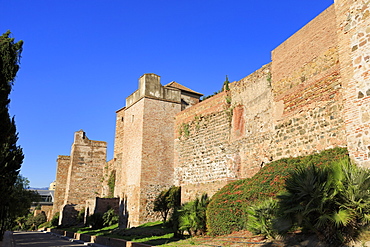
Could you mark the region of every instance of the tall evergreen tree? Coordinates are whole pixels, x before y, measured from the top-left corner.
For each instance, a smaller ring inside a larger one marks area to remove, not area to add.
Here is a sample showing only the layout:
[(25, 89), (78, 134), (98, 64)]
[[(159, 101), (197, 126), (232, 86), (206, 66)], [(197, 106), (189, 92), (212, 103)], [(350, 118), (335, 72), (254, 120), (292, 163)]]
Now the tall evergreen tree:
[(22, 50), (23, 40), (15, 43), (13, 38), (10, 37), (10, 31), (8, 31), (0, 36), (0, 240), (2, 240), (4, 231), (9, 227), (12, 222), (10, 222), (9, 214), (12, 203), (10, 199), (15, 184), (24, 158), (22, 150), (17, 144), (18, 136), (15, 124), (14, 117), (11, 118), (8, 110), (10, 101), (9, 96), (17, 73), (19, 69), (19, 63)]

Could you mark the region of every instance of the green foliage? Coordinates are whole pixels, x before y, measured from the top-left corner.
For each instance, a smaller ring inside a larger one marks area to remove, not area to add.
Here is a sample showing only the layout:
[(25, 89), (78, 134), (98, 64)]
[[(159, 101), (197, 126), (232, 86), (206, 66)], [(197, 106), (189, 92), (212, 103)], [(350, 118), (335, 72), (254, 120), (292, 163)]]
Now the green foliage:
[(226, 78), (223, 84), (222, 89), (221, 89), (216, 92), (215, 92), (211, 95), (206, 96), (202, 96), (201, 101), (203, 101), (216, 95), (224, 91), (229, 91), (230, 89), (229, 85), (230, 83), (228, 79), (228, 77), (226, 74)]
[(230, 81), (229, 83), (228, 77), (226, 74), (226, 79), (223, 85), (222, 91), (229, 91), (230, 90), (229, 85)]
[(38, 214), (35, 217), (33, 214), (29, 214), (25, 223), (25, 229), (28, 230), (34, 230), (38, 229), (39, 226), (47, 221), (47, 218), (45, 212), (42, 211), (42, 212)]
[(77, 221), (78, 223), (82, 223), (84, 222), (85, 212), (85, 208), (84, 208), (78, 212), (77, 217)]
[(184, 204), (179, 211), (180, 216), (179, 219), (179, 229), (182, 231), (188, 231), (190, 235), (194, 236), (197, 235), (203, 235), (206, 231), (206, 210), (209, 203), (209, 199), (207, 194), (203, 194), (200, 199), (198, 196), (195, 200)]
[(286, 192), (278, 197), (280, 200), (279, 205), (282, 216), (277, 220), (276, 227), (280, 232), (285, 233), (293, 227), (302, 227), (302, 231), (310, 231), (315, 233), (321, 241), (330, 246), (340, 246), (349, 242), (358, 240), (361, 233), (369, 226), (370, 220), (370, 170), (360, 168), (350, 163), (347, 159), (335, 162), (331, 166), (321, 167), (311, 165), (308, 167), (300, 167), (290, 175), (286, 182)]
[(26, 222), (28, 218), (30, 207), (31, 209), (32, 202), (39, 201), (40, 197), (36, 191), (27, 190), (29, 182), (28, 180), (20, 175), (18, 175), (15, 185), (13, 186), (13, 190), (9, 196), (13, 206), (8, 209), (8, 217), (7, 228), (10, 229), (17, 225), (19, 229), (23, 229), (27, 230), (28, 228)]
[(272, 76), (271, 77), (271, 72), (269, 72), (267, 76), (267, 80), (269, 84), (269, 86), (271, 86)]
[(59, 212), (55, 213), (50, 222), (51, 224), (51, 226), (57, 227), (59, 223)]
[(278, 205), (277, 200), (273, 199), (274, 198), (269, 198), (269, 199), (251, 206), (247, 210), (247, 219), (248, 217), (247, 226), (248, 230), (255, 234), (261, 234), (266, 236), (270, 238), (275, 238), (276, 232), (273, 228), (273, 220), (276, 218), (277, 214)]
[(156, 212), (160, 212), (163, 219), (163, 222), (166, 223), (167, 218), (170, 211), (172, 208), (172, 210), (178, 208), (181, 204), (181, 188), (179, 187), (173, 186), (167, 190), (162, 191), (156, 198), (154, 201), (154, 206), (153, 210)]
[(110, 208), (112, 209), (110, 209), (106, 212), (104, 213), (102, 218), (103, 220), (103, 225), (106, 226), (110, 226), (118, 223), (119, 219), (119, 216), (115, 213), (114, 209)]
[(109, 192), (108, 197), (114, 197), (115, 179), (116, 181), (116, 172), (117, 171), (113, 170), (110, 175), (107, 183), (109, 188)]
[(203, 101), (216, 95), (217, 95), (217, 94), (222, 92), (222, 88), (221, 90), (215, 92), (211, 95), (206, 96), (202, 96), (201, 101)]
[(41, 224), (38, 226), (38, 229), (43, 228), (48, 228), (52, 227), (50, 222), (45, 222)]
[(182, 136), (189, 137), (190, 133), (190, 124), (186, 123), (182, 123), (180, 127), (179, 128), (179, 134), (180, 138)]
[(246, 209), (253, 204), (275, 196), (279, 193), (285, 190), (284, 187), (286, 178), (289, 177), (290, 172), (295, 170), (297, 166), (304, 164), (308, 165), (313, 164), (320, 166), (328, 165), (334, 161), (348, 158), (348, 151), (344, 148), (333, 148), (335, 149), (325, 150), (320, 153), (302, 157), (290, 158), (281, 159), (267, 164), (251, 178), (239, 180), (228, 184), (213, 196), (207, 210), (207, 223), (208, 233), (212, 235), (217, 235), (228, 234), (235, 231), (246, 229), (247, 218)]
[(18, 215), (14, 212), (17, 207), (10, 196), (13, 192), (16, 181), (24, 158), (22, 149), (16, 144), (18, 139), (14, 118), (10, 118), (8, 109), (10, 100), (9, 97), (14, 81), (16, 75), (19, 69), (19, 63), (22, 50), (23, 41), (20, 41), (14, 44), (14, 38), (10, 38), (10, 31), (8, 31), (0, 36), (0, 131), (0, 203), (0, 241), (2, 240), (4, 231), (7, 229), (11, 229), (13, 224)]
[(103, 218), (103, 214), (99, 213), (95, 213), (87, 217), (87, 225), (91, 226), (92, 229), (98, 229), (103, 227), (104, 223)]

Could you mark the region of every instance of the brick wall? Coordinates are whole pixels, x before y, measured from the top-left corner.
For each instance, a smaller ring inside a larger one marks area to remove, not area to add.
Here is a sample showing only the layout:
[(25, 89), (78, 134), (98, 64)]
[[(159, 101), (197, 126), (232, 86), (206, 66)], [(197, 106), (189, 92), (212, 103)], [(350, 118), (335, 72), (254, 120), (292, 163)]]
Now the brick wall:
[(357, 1), (341, 0), (336, 0), (335, 5), (337, 16), (337, 25), (340, 62), (341, 82), (345, 89), (344, 97), (346, 102), (344, 111), (348, 143), (348, 148), (350, 152), (350, 156), (359, 164), (365, 167), (370, 167), (370, 134), (369, 130), (370, 124), (370, 82), (369, 78), (370, 70), (370, 6), (368, 1), (361, 0)]
[(89, 140), (83, 131), (75, 132), (75, 137), (71, 152), (71, 162), (69, 167), (64, 204), (71, 204), (84, 205), (86, 198), (93, 198), (101, 194), (101, 181), (103, 174), (103, 170), (106, 160), (106, 142)]
[[(74, 141), (72, 145), (71, 154), (68, 159), (64, 156), (59, 156), (59, 157), (64, 168), (68, 166), (68, 173), (61, 175), (62, 179), (66, 179), (65, 185), (64, 200), (62, 205), (60, 208), (60, 224), (69, 225), (74, 223), (77, 211), (80, 211), (85, 205), (86, 200), (99, 196), (102, 190), (101, 185), (102, 187), (101, 181), (103, 177), (103, 171), (106, 160), (106, 142), (89, 140), (84, 131), (80, 130), (80, 131), (75, 132)], [(58, 192), (58, 175), (57, 177), (56, 195)], [(56, 207), (59, 207), (59, 194)], [(62, 172), (66, 172), (65, 168)], [(63, 181), (60, 185), (64, 185)]]
[(239, 81), (230, 84), (230, 92), (220, 94), (180, 113), (176, 116), (175, 163), (175, 174), (177, 184), (182, 186), (182, 200), (187, 201), (204, 192), (211, 195), (229, 180), (251, 177), (266, 163), (285, 157), (304, 155), (336, 146), (346, 146), (346, 134), (343, 116), (343, 90), (340, 78), (339, 56), (337, 42), (335, 7), (331, 6), (278, 47), (272, 53), (272, 62)]
[[(280, 45), (272, 51), (272, 62), (273, 60), (272, 69), (274, 82), (281, 84), (279, 87), (275, 86), (275, 90), (281, 91), (278, 89), (282, 87), (288, 89), (289, 85), (284, 84), (282, 80), (296, 73), (302, 69), (306, 63), (313, 61), (319, 54), (323, 54), (330, 47), (335, 47), (337, 43), (336, 32), (336, 18), (334, 6), (332, 5), (290, 37)], [(299, 75), (305, 76), (304, 72)]]
[[(175, 184), (182, 187), (182, 201), (187, 201), (204, 192), (203, 188), (207, 187), (209, 195), (214, 193), (229, 180), (237, 177), (237, 168), (232, 160), (228, 151), (229, 147), (229, 129), (231, 122), (231, 111), (230, 106), (227, 102), (227, 98), (230, 97), (226, 92), (222, 92), (200, 103), (177, 114), (175, 122), (175, 159), (174, 163), (175, 171)], [(203, 186), (192, 186), (195, 184)], [(216, 184), (220, 186), (213, 186)]]
[(181, 104), (179, 103), (144, 97), (128, 108), (124, 109), (124, 117), (122, 145), (122, 161), (120, 165), (122, 169), (117, 168), (117, 182), (114, 194), (122, 199), (121, 207), (129, 215), (128, 220), (128, 226), (136, 226), (143, 223), (159, 219), (159, 214), (153, 212), (153, 202), (155, 198), (160, 192), (173, 184), (173, 128), (174, 122), (173, 117), (181, 108)]
[(67, 181), (68, 171), (70, 163), (70, 156), (65, 156), (59, 155), (57, 159), (56, 183), (56, 185), (54, 195), (53, 210), (52, 215), (53, 215), (61, 210), (61, 207), (64, 203), (66, 185)]
[(143, 131), (144, 141), (142, 145), (142, 165), (140, 186), (141, 188), (140, 202), (142, 206), (140, 210), (140, 222), (145, 222), (159, 220), (161, 219), (159, 213), (154, 213), (153, 210), (154, 205), (153, 204), (155, 197), (163, 190), (168, 188), (175, 183), (173, 178), (174, 170), (173, 166), (174, 152), (174, 142), (173, 144), (174, 135), (173, 131), (174, 127), (174, 117), (181, 109), (181, 104), (147, 98), (148, 99), (144, 99), (144, 113), (143, 117), (144, 121)]
[(124, 132), (123, 134), (124, 128), (124, 119), (125, 113), (124, 109), (126, 108), (119, 109), (121, 110), (116, 111), (116, 126), (115, 135), (114, 150), (114, 154), (121, 154), (123, 151), (123, 142)]
[(115, 192), (116, 195), (121, 198), (127, 198), (127, 203), (125, 206), (130, 213), (130, 217), (133, 221), (136, 216), (134, 223), (138, 222), (140, 193), (140, 178), (142, 166), (141, 167), (143, 134), (142, 133), (143, 128), (144, 102), (144, 98), (124, 110), (124, 118), (123, 131), (124, 135), (122, 139), (123, 147), (121, 169), (119, 169), (117, 173), (121, 178), (116, 185)]

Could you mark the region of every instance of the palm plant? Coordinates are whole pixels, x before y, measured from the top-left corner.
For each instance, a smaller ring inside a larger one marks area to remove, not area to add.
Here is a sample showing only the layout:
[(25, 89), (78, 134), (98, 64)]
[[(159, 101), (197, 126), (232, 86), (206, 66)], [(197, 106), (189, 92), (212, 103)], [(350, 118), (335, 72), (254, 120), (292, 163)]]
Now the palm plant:
[(273, 221), (276, 216), (277, 210), (278, 205), (276, 199), (270, 198), (262, 202), (251, 206), (247, 210), (248, 219), (247, 224), (247, 229), (255, 234), (261, 234), (266, 236), (270, 238), (275, 238), (276, 234), (273, 228)]
[(275, 227), (283, 234), (295, 226), (301, 227), (303, 231), (309, 231), (313, 232), (324, 242), (332, 246), (339, 246), (343, 244), (357, 239), (364, 228), (369, 224), (370, 214), (370, 205), (369, 201), (370, 197), (370, 171), (359, 168), (351, 163), (347, 160), (343, 160), (326, 167), (320, 167), (313, 165), (306, 167), (299, 167), (286, 181), (286, 188), (287, 192), (279, 196), (279, 205), (282, 216), (277, 219)]
[(199, 199), (198, 196), (195, 200), (184, 204), (182, 208), (179, 211), (180, 215), (179, 220), (179, 229), (182, 231), (188, 231), (190, 235), (194, 236), (195, 235), (201, 235), (205, 233), (206, 229), (206, 209), (209, 203), (209, 198), (207, 194), (203, 194)]

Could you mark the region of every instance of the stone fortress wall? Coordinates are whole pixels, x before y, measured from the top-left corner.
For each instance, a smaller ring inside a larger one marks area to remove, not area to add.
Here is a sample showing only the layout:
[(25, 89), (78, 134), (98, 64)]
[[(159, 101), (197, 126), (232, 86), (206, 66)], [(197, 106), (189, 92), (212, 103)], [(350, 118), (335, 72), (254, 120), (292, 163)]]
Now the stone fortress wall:
[[(335, 3), (272, 51), (272, 61), (247, 77), (230, 84), (230, 90), (218, 94), (199, 103), (200, 94), (173, 82), (162, 87), (156, 74), (145, 74), (139, 80), (139, 89), (127, 98), (126, 107), (117, 111), (114, 156), (96, 176), (102, 182), (100, 196), (105, 197), (109, 191), (107, 184), (109, 174), (115, 173), (114, 197), (120, 197), (121, 224), (133, 226), (159, 218), (152, 210), (153, 200), (160, 191), (172, 185), (181, 186), (183, 203), (205, 192), (211, 196), (230, 181), (253, 176), (264, 164), (281, 158), (308, 154), (337, 146), (348, 147), (351, 157), (361, 166), (370, 167), (369, 157), (370, 153), (370, 82), (369, 78), (370, 64), (370, 1), (360, 0), (335, 0)], [(66, 169), (71, 163), (68, 156), (58, 156), (56, 207), (60, 207), (69, 201), (64, 198), (73, 187), (72, 176), (65, 178)]]

